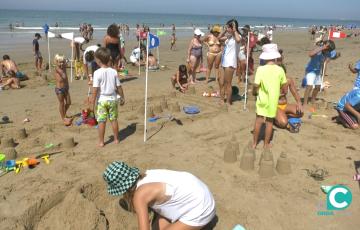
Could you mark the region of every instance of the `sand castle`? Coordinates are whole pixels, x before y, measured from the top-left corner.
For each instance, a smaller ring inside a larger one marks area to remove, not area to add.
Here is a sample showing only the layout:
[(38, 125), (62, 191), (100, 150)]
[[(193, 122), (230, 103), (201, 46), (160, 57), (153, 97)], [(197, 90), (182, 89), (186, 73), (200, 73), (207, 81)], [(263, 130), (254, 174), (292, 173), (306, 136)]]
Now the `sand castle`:
[(175, 112), (173, 113), (177, 112), (180, 112), (181, 110), (180, 111), (180, 107), (178, 103), (179, 102), (175, 102), (175, 103), (171, 105), (171, 112)]
[(15, 143), (13, 138), (2, 138), (1, 141), (1, 147), (4, 148), (10, 148), (15, 147)]
[(237, 155), (238, 155), (235, 149), (233, 144), (230, 142), (229, 142), (226, 147), (224, 153), (224, 161), (227, 163), (233, 163), (237, 161)]
[(26, 128), (22, 128), (22, 129), (17, 130), (15, 136), (17, 139), (25, 139), (28, 135), (25, 129)]
[(74, 139), (72, 136), (71, 138), (68, 138), (64, 139), (64, 140), (62, 144), (63, 147), (66, 148), (73, 148), (75, 145)]
[(240, 162), (240, 168), (243, 170), (247, 171), (254, 170), (255, 164), (255, 158), (256, 158), (255, 154), (255, 150), (251, 148), (250, 143), (243, 149), (243, 153)]
[(290, 162), (287, 157), (286, 153), (281, 153), (280, 157), (278, 159), (276, 166), (276, 171), (280, 174), (286, 175), (291, 173), (291, 166)]
[(273, 156), (270, 150), (264, 150), (262, 154), (260, 159), (260, 163), (259, 174), (261, 178), (267, 178), (275, 176), (274, 165)]

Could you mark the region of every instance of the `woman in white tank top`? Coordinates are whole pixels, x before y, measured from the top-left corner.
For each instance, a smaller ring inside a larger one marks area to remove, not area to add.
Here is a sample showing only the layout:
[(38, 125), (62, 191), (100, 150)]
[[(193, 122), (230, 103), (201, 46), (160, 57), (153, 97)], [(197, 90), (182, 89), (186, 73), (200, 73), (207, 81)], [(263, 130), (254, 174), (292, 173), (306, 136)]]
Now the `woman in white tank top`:
[[(233, 19), (226, 23), (227, 28), (220, 36), (220, 40), (225, 42), (225, 47), (223, 52), (222, 61), (222, 66), (224, 70), (224, 75), (220, 78), (219, 83), (221, 99), (221, 102), (223, 102), (226, 95), (226, 101), (230, 106), (232, 103), (232, 78), (235, 71), (237, 67), (237, 60), (240, 47), (241, 37), (238, 28), (238, 24), (237, 20)], [(229, 34), (226, 37), (225, 33)]]
[(213, 197), (207, 186), (203, 182), (193, 175), (189, 173), (162, 169), (148, 170), (143, 175), (136, 167), (130, 167), (124, 163), (119, 161), (115, 161), (108, 166), (103, 175), (104, 179), (108, 185), (108, 192), (112, 195), (124, 195), (124, 199), (128, 202), (130, 209), (136, 212), (138, 219), (139, 230), (150, 230), (149, 216), (148, 209), (149, 207), (157, 213), (157, 218), (153, 221), (153, 225), (161, 229), (172, 227), (171, 229), (196, 230), (200, 229), (209, 223), (215, 216), (215, 202)]

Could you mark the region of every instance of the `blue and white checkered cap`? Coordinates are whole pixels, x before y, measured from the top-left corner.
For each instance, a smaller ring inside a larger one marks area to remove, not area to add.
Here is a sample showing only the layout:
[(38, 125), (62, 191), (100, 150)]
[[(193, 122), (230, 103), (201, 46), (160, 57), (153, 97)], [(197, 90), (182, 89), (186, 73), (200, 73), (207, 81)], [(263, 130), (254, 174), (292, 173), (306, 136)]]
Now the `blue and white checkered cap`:
[(103, 174), (103, 179), (107, 182), (108, 186), (108, 193), (112, 195), (117, 196), (121, 195), (128, 191), (134, 184), (138, 178), (140, 174), (140, 170), (138, 168), (134, 167), (130, 167), (126, 164), (123, 162), (119, 161), (115, 161), (108, 165), (108, 166)]

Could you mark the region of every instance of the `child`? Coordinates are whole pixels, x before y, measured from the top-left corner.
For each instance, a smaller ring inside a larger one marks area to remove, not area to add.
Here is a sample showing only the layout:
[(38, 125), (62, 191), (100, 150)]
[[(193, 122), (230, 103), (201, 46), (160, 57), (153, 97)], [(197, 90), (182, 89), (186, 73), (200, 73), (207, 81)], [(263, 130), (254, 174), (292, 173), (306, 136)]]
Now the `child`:
[(360, 59), (355, 65), (353, 68), (351, 64), (350, 63), (348, 67), (351, 72), (355, 74), (357, 74), (357, 76), (354, 83), (354, 89), (356, 89), (360, 88)]
[(187, 67), (184, 65), (179, 65), (178, 71), (171, 77), (171, 82), (174, 90), (177, 83), (179, 87), (181, 92), (185, 92), (185, 90), (187, 90), (189, 84), (188, 81), (188, 74)]
[(56, 83), (55, 92), (57, 96), (59, 103), (59, 110), (63, 123), (67, 126), (71, 125), (71, 119), (70, 119), (66, 117), (66, 113), (69, 108), (71, 104), (71, 100), (69, 90), (69, 86), (68, 79), (66, 71), (66, 61), (65, 56), (58, 54), (56, 54), (54, 60), (56, 66), (55, 71), (55, 77)]
[(261, 127), (265, 119), (266, 128), (265, 133), (264, 148), (267, 149), (271, 147), (270, 143), (270, 139), (272, 134), (272, 130), (274, 118), (276, 117), (278, 102), (280, 94), (280, 89), (285, 90), (284, 87), (287, 82), (285, 74), (283, 68), (277, 65), (276, 59), (281, 57), (276, 44), (267, 44), (262, 47), (263, 51), (259, 58), (266, 61), (266, 65), (258, 67), (255, 77), (253, 92), (254, 96), (257, 96), (256, 105), (256, 117), (254, 130), (253, 143), (253, 148), (255, 149), (257, 145)]
[(118, 115), (117, 100), (117, 95), (120, 95), (120, 105), (123, 105), (125, 102), (124, 94), (119, 80), (118, 75), (116, 70), (108, 66), (111, 58), (111, 54), (109, 50), (101, 46), (95, 53), (95, 58), (97, 63), (100, 68), (94, 72), (92, 100), (93, 110), (94, 112), (95, 105), (95, 101), (98, 96), (97, 109), (97, 116), (99, 135), (99, 147), (104, 147), (104, 137), (107, 118), (111, 123), (112, 127), (114, 136), (114, 142), (119, 144), (118, 133), (118, 124), (117, 119)]
[(215, 216), (215, 202), (213, 197), (207, 186), (203, 182), (193, 175), (189, 173), (162, 169), (147, 170), (143, 175), (137, 167), (130, 167), (123, 162), (119, 161), (115, 161), (109, 165), (102, 176), (108, 185), (108, 193), (115, 196), (123, 195), (124, 199), (127, 203), (128, 211), (135, 211), (138, 219), (138, 230), (150, 229), (149, 216), (149, 207), (157, 214), (152, 222), (152, 229), (194, 230), (198, 230), (210, 223)]
[(35, 37), (33, 41), (33, 49), (35, 60), (35, 66), (38, 72), (40, 72), (42, 69), (42, 63), (43, 59), (40, 51), (39, 44), (38, 40), (42, 37), (41, 36), (39, 33), (35, 33)]
[(176, 49), (176, 45), (175, 45), (177, 38), (176, 40), (176, 36), (175, 33), (172, 33), (170, 41), (171, 41), (171, 45), (170, 50), (175, 50)]
[(340, 121), (345, 127), (353, 129), (357, 129), (359, 127), (360, 117), (360, 89), (358, 88), (349, 92), (340, 99), (338, 103), (336, 108), (339, 114), (339, 117)]

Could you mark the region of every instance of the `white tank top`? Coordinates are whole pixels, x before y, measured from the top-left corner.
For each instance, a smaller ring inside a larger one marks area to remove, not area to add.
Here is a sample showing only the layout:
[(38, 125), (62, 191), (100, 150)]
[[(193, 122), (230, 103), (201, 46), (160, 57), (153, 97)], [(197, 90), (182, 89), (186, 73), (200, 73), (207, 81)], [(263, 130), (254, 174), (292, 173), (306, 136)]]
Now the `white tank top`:
[(225, 67), (230, 67), (237, 68), (237, 59), (240, 47), (240, 44), (237, 43), (233, 36), (232, 37), (226, 40), (225, 42), (225, 46), (222, 58), (222, 66)]
[(156, 204), (150, 207), (157, 213), (174, 222), (184, 217), (198, 223), (207, 222), (210, 217), (212, 217), (215, 209), (215, 202), (211, 193), (208, 188), (203, 182), (193, 175), (187, 172), (183, 172), (159, 169), (154, 170), (147, 170), (144, 178), (137, 183), (137, 188), (144, 184), (158, 182), (166, 184), (166, 190), (165, 194), (171, 198), (169, 200), (161, 204)]

